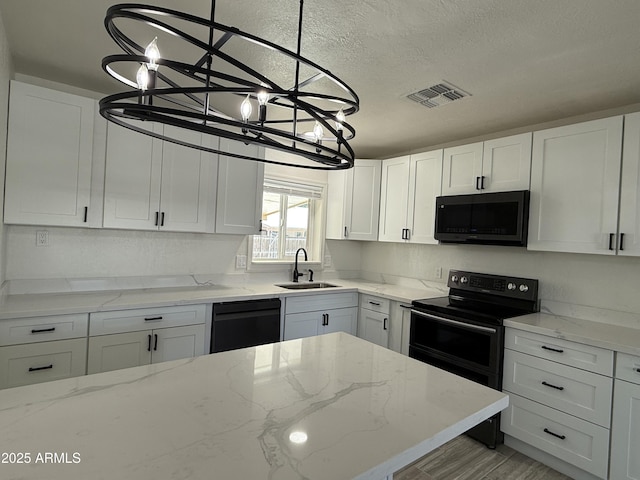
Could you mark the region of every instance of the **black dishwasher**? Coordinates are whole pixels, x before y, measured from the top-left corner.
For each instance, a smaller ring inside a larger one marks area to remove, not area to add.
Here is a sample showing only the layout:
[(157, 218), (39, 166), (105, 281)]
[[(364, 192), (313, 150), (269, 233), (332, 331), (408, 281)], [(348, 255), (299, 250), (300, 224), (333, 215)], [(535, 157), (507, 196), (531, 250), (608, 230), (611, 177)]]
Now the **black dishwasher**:
[(279, 298), (228, 302), (213, 304), (213, 311), (211, 343), (210, 353), (219, 352), (276, 342), (280, 341), (280, 311), (281, 303)]

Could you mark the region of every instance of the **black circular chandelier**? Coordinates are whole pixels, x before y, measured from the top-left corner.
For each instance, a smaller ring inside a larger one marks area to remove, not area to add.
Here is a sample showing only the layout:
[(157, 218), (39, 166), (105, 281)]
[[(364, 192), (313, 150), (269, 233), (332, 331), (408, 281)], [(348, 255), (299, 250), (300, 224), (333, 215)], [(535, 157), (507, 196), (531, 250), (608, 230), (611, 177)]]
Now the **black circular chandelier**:
[[(210, 18), (206, 19), (166, 8), (137, 4), (118, 4), (108, 9), (104, 23), (109, 34), (125, 53), (105, 57), (101, 65), (107, 73), (133, 90), (107, 96), (100, 101), (100, 114), (108, 120), (135, 131), (181, 145), (231, 157), (282, 165), (325, 170), (345, 169), (353, 167), (355, 155), (348, 141), (355, 137), (355, 129), (344, 120), (359, 110), (359, 99), (354, 90), (336, 76), (300, 54), (303, 4), (300, 0), (297, 35), (297, 51), (293, 52), (272, 42), (215, 21), (216, 1), (212, 0)], [(275, 150), (296, 156), (291, 160), (284, 154), (278, 159), (266, 159), (259, 155), (222, 151), (187, 138), (194, 136), (179, 134), (180, 130), (189, 130)], [(161, 49), (190, 60), (172, 60), (159, 53)], [(151, 126), (156, 123), (176, 127), (159, 132)]]

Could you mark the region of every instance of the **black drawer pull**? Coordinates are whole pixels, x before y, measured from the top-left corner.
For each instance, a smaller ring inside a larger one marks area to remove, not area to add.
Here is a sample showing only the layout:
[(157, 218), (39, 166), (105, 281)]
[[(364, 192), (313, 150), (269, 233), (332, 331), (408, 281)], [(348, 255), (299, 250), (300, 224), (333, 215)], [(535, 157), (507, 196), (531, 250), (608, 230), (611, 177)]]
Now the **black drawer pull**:
[(562, 440), (565, 440), (567, 436), (563, 435), (559, 435), (551, 431), (546, 428), (545, 427), (543, 431), (546, 433)]
[(564, 350), (562, 349), (557, 349), (545, 346), (544, 344), (541, 348), (546, 350), (558, 353), (564, 353)]
[(158, 316), (154, 317), (147, 317), (143, 320), (148, 321), (154, 321), (161, 320), (164, 318), (161, 316)]
[(380, 306), (381, 304), (377, 302), (369, 301), (368, 303), (375, 306)]
[(83, 222), (85, 223), (87, 222), (88, 212), (88, 206), (85, 206), (84, 209), (84, 215)]
[(52, 328), (38, 329), (32, 329), (31, 332), (33, 334), (38, 333), (42, 333), (51, 332), (55, 331), (55, 327), (50, 327)]
[(564, 387), (561, 387), (550, 384), (545, 381), (542, 381), (541, 384), (548, 387), (561, 391), (564, 390)]
[(635, 368), (635, 371), (638, 373), (640, 373), (640, 368)]
[(53, 368), (53, 364), (50, 364), (50, 365), (39, 367), (31, 367), (27, 370), (30, 372), (32, 372), (44, 370), (51, 369)]
[(158, 335), (156, 334), (154, 334), (155, 339), (154, 342), (154, 351), (157, 351), (158, 343)]
[(148, 334), (148, 349), (147, 349), (150, 353), (151, 351), (151, 344), (152, 338), (151, 334)]

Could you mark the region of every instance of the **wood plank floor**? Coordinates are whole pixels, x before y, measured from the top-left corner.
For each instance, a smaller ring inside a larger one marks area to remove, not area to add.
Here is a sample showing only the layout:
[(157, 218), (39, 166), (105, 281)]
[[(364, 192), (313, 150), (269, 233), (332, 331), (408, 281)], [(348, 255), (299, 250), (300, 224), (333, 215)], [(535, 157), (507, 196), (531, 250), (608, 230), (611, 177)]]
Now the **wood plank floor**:
[(568, 480), (568, 477), (504, 445), (500, 445), (494, 451), (465, 435), (461, 435), (400, 471), (393, 475), (393, 480)]

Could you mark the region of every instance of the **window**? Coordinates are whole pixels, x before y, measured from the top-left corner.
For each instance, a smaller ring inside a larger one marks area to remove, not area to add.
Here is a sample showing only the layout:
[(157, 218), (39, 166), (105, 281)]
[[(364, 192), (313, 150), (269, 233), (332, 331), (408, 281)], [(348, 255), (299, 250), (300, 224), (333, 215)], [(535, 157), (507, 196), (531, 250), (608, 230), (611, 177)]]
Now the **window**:
[(298, 248), (305, 248), (309, 256), (309, 261), (319, 261), (320, 255), (320, 239), (321, 229), (318, 222), (321, 216), (319, 215), (323, 186), (301, 184), (283, 180), (265, 178), (262, 207), (262, 234), (253, 236), (252, 258), (253, 262), (263, 262), (292, 261)]

